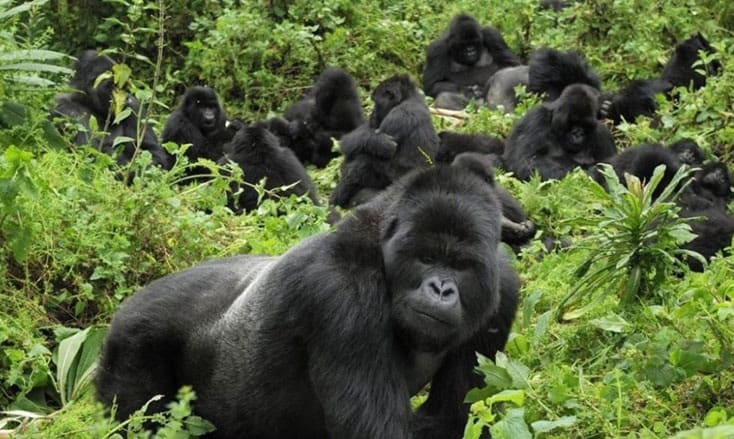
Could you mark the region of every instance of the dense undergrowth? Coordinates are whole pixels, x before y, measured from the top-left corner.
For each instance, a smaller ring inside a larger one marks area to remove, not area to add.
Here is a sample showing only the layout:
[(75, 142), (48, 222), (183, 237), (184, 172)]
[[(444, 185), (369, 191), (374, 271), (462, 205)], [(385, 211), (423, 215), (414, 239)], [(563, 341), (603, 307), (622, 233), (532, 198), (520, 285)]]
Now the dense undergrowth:
[[(703, 146), (707, 154), (730, 163), (734, 160), (734, 10), (729, 2), (710, 0), (627, 0), (578, 2), (559, 13), (538, 9), (536, 0), (472, 2), (405, 0), (252, 1), (37, 1), (29, 2), (0, 1), (0, 319), (0, 410), (0, 438), (13, 428), (19, 437), (78, 438), (119, 437), (123, 430), (94, 401), (88, 379), (104, 328), (121, 302), (150, 280), (214, 257), (243, 253), (280, 254), (302, 238), (328, 229), (326, 209), (301, 199), (268, 201), (248, 216), (233, 216), (224, 206), (225, 176), (200, 185), (176, 185), (183, 174), (183, 162), (167, 174), (148, 167), (145, 154), (128, 167), (117, 170), (108, 157), (89, 149), (72, 148), (52, 130), (46, 118), (54, 94), (65, 89), (69, 60), (61, 55), (92, 47), (111, 50), (114, 58), (133, 67), (134, 92), (150, 106), (150, 124), (158, 131), (185, 85), (204, 82), (218, 90), (228, 113), (251, 121), (279, 111), (298, 97), (325, 65), (341, 65), (356, 77), (365, 106), (372, 87), (391, 74), (404, 71), (418, 81), (426, 45), (441, 33), (454, 13), (466, 11), (501, 30), (510, 45), (521, 57), (542, 46), (581, 50), (611, 89), (626, 80), (658, 75), (675, 42), (701, 30), (714, 45), (725, 71), (697, 92), (682, 91), (677, 104), (661, 100), (660, 125), (653, 128), (648, 119), (616, 128), (618, 147), (690, 137)], [(506, 174), (497, 177), (523, 204), (541, 232), (514, 262), (523, 279), (522, 300), (506, 355), (480, 364), (488, 386), (471, 394), (473, 416), (466, 437), (476, 437), (479, 428), (490, 426), (494, 438), (557, 437), (734, 438), (734, 257), (716, 258), (704, 273), (692, 273), (673, 262), (635, 253), (635, 260), (619, 258), (630, 242), (615, 247), (610, 236), (643, 216), (614, 216), (624, 203), (638, 203), (642, 213), (661, 214), (635, 196), (608, 197), (580, 171), (558, 181), (521, 183)], [(512, 115), (472, 108), (459, 131), (507, 136), (515, 120), (537, 101), (529, 97)], [(158, 420), (167, 426), (156, 437), (185, 437), (207, 431), (206, 423), (190, 415), (194, 395), (183, 390), (179, 403)], [(338, 178), (338, 160), (322, 171), (310, 169), (324, 202)], [(606, 236), (603, 256), (622, 263), (602, 272), (592, 284), (587, 276), (600, 263), (597, 250)], [(540, 242), (546, 235), (565, 237), (572, 245), (550, 253)], [(672, 229), (659, 250), (674, 252), (682, 232)], [(577, 306), (558, 320), (558, 306), (571, 291)], [(162, 60), (157, 90), (145, 79), (154, 77), (159, 54)], [(141, 437), (139, 416), (131, 421), (129, 434)], [(451, 128), (455, 122), (435, 118), (437, 129)], [(619, 304), (635, 275), (631, 297)], [(156, 44), (162, 29), (165, 46)]]

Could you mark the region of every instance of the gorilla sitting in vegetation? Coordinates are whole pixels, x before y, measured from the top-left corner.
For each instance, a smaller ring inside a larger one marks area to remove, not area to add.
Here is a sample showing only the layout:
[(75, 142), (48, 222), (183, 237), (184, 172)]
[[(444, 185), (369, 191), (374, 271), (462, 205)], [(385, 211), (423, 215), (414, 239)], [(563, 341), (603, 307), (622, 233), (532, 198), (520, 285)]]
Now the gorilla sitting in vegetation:
[[(231, 140), (234, 132), (227, 129), (227, 122), (225, 113), (219, 103), (216, 93), (211, 88), (202, 86), (194, 86), (187, 89), (178, 108), (171, 115), (168, 119), (162, 134), (162, 142), (174, 142), (178, 144), (190, 144), (185, 153), (190, 162), (194, 163), (200, 158), (207, 159), (216, 162), (223, 156), (223, 144)], [(201, 166), (188, 168), (187, 175), (199, 175), (207, 173), (207, 168)]]
[[(701, 53), (705, 56), (716, 52), (710, 44), (699, 32), (688, 39), (678, 43), (675, 48), (674, 54), (665, 66), (662, 73), (662, 79), (668, 82), (674, 87), (687, 87), (691, 86), (694, 91), (706, 85), (706, 77), (719, 74), (721, 70), (721, 64), (717, 59), (709, 63), (704, 62), (702, 65), (693, 66), (700, 58)], [(699, 70), (703, 70), (702, 74)]]
[(269, 119), (267, 127), (280, 138), (282, 145), (292, 149), (303, 164), (311, 163), (321, 168), (327, 165), (337, 154), (332, 151), (332, 138), (340, 139), (343, 135), (354, 130), (364, 122), (364, 116), (356, 86), (350, 75), (341, 68), (327, 68), (322, 73), (307, 96), (287, 109), (282, 118)]
[(427, 166), (434, 158), (439, 144), (439, 140), (432, 124), (429, 110), (414, 83), (405, 75), (396, 75), (380, 83), (373, 93), (374, 108), (368, 122), (342, 138), (340, 145), (344, 158), (340, 180), (332, 195), (331, 204), (342, 207), (352, 207), (363, 203), (388, 186), (398, 178), (414, 168)]
[(601, 90), (601, 81), (598, 76), (588, 64), (581, 54), (573, 51), (563, 52), (549, 48), (541, 48), (532, 53), (529, 63), (527, 91), (543, 95), (547, 101), (553, 101), (560, 97), (566, 87), (575, 84), (583, 84), (597, 90)]
[[(184, 384), (197, 391), (196, 413), (214, 423), (216, 438), (324, 438), (459, 439), (463, 434), (469, 406), (463, 402), (468, 390), (482, 383), (475, 371), (477, 351), (491, 358), (505, 346), (517, 307), (519, 280), (500, 248), (500, 206), (494, 186), (470, 167), (441, 166), (412, 173), (344, 219), (335, 231), (311, 237), (280, 257), (240, 256), (209, 262), (155, 281), (125, 303), (114, 318), (104, 346), (96, 379), (97, 396), (108, 406), (117, 403), (116, 417), (122, 421), (157, 393), (165, 397), (149, 405), (148, 411), (159, 412)], [(427, 401), (412, 414), (409, 397), (431, 383)]]
[(577, 167), (588, 168), (596, 163), (606, 160), (615, 154), (615, 146), (611, 133), (597, 118), (599, 110), (599, 92), (588, 85), (576, 84), (565, 88), (558, 99), (541, 105), (529, 111), (515, 126), (508, 140), (503, 157), (504, 167), (515, 174), (519, 179), (528, 180), (536, 171), (543, 180), (561, 178)]
[[(259, 195), (253, 186), (265, 178), (264, 188), (268, 191), (285, 186), (291, 186), (278, 193), (285, 197), (291, 194), (302, 195), (306, 193), (315, 205), (319, 204), (314, 184), (303, 166), (291, 150), (280, 146), (277, 137), (270, 132), (261, 123), (242, 128), (235, 135), (232, 140), (223, 147), (225, 156), (219, 160), (219, 164), (225, 164), (230, 161), (236, 163), (243, 171), (244, 184), (234, 184), (229, 199), (229, 208), (236, 213), (248, 212), (257, 208)], [(270, 192), (265, 196), (272, 196)]]
[(454, 17), (446, 34), (431, 43), (427, 49), (427, 58), (423, 76), (423, 89), (426, 94), (435, 98), (435, 106), (455, 110), (463, 109), (472, 98), (483, 103), (487, 82), (495, 72), (506, 67), (519, 65), (520, 61), (507, 45), (500, 33), (492, 27), (481, 27), (476, 19), (466, 14), (461, 14)]
[[(112, 70), (115, 63), (112, 59), (93, 50), (87, 50), (80, 55), (74, 66), (75, 73), (69, 84), (76, 91), (56, 96), (56, 106), (52, 113), (54, 117), (63, 117), (76, 124), (76, 132), (73, 136), (73, 143), (77, 145), (91, 145), (97, 149), (115, 157), (118, 164), (123, 165), (131, 161), (139, 148), (152, 154), (153, 163), (169, 170), (173, 163), (173, 158), (162, 148), (150, 126), (139, 124), (140, 112), (140, 104), (135, 97), (124, 92), (116, 93)], [(104, 134), (98, 134), (91, 129), (94, 125)], [(117, 120), (124, 112), (130, 112), (127, 116)], [(96, 121), (92, 125), (92, 117)]]

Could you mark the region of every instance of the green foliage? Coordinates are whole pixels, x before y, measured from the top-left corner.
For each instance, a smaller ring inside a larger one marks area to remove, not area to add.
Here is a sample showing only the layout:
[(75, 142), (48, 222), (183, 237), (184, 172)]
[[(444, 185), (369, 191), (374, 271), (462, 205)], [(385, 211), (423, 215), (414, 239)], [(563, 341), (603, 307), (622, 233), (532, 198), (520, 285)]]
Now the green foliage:
[[(588, 234), (578, 245), (578, 249), (588, 249), (590, 256), (578, 269), (576, 275), (580, 280), (558, 306), (558, 317), (570, 307), (576, 304), (582, 296), (593, 299), (600, 288), (606, 294), (619, 293), (624, 304), (628, 304), (636, 297), (652, 293), (665, 277), (669, 276), (674, 268), (681, 265), (680, 256), (694, 257), (706, 263), (701, 256), (678, 248), (695, 237), (683, 219), (678, 218), (675, 200), (684, 187), (683, 181), (691, 174), (687, 168), (679, 169), (656, 199), (654, 194), (664, 175), (665, 166), (658, 166), (649, 182), (643, 184), (637, 177), (625, 174), (626, 186), (620, 183), (612, 166), (602, 165), (607, 190), (597, 185), (597, 199), (606, 201), (608, 205), (602, 205), (600, 217), (591, 221), (591, 225), (597, 231)], [(589, 308), (581, 308), (562, 315), (564, 319), (576, 318), (585, 313)]]

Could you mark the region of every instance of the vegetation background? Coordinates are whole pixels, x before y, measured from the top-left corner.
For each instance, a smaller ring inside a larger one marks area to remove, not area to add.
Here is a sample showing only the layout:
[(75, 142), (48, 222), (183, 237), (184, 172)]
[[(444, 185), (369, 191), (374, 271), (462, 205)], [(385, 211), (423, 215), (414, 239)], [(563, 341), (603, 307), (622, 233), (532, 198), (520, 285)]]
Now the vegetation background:
[[(275, 114), (300, 97), (324, 66), (342, 66), (356, 78), (367, 110), (370, 90), (390, 74), (407, 73), (419, 81), (427, 44), (441, 34), (454, 14), (465, 11), (502, 32), (512, 49), (523, 57), (541, 46), (581, 50), (611, 90), (630, 79), (658, 76), (675, 43), (700, 30), (713, 44), (725, 71), (697, 92), (682, 92), (677, 103), (661, 101), (660, 124), (654, 128), (647, 119), (615, 129), (619, 147), (693, 137), (710, 156), (731, 163), (734, 158), (734, 3), (724, 0), (589, 0), (571, 3), (560, 12), (539, 8), (538, 1), (340, 0), (185, 0), (36, 0), (27, 2), (0, 0), (0, 411), (0, 437), (78, 438), (137, 437), (177, 438), (199, 435), (212, 427), (190, 413), (196, 396), (185, 388), (169, 411), (153, 419), (165, 426), (155, 435), (142, 431), (143, 415), (117, 425), (94, 400), (89, 382), (106, 325), (122, 301), (151, 280), (210, 258), (248, 252), (279, 255), (304, 237), (329, 229), (326, 209), (296, 198), (267, 202), (248, 216), (233, 216), (224, 206), (226, 177), (187, 187), (174, 184), (182, 177), (183, 161), (167, 174), (148, 167), (146, 154), (121, 171), (109, 158), (90, 149), (72, 147), (47, 121), (54, 94), (65, 91), (72, 56), (86, 48), (104, 49), (134, 72), (128, 86), (148, 106), (149, 122), (158, 132), (186, 85), (207, 84), (217, 90), (229, 115), (253, 121)], [(517, 196), (542, 231), (514, 262), (523, 278), (522, 301), (508, 349), (494, 363), (482, 359), (480, 369), (488, 386), (471, 393), (472, 413), (465, 437), (476, 438), (482, 429), (490, 429), (494, 438), (664, 438), (734, 438), (734, 256), (716, 258), (704, 273), (691, 273), (670, 257), (688, 237), (670, 201), (651, 202), (640, 186), (605, 193), (579, 171), (559, 181), (522, 183), (504, 174), (498, 180)], [(462, 127), (436, 117), (436, 128), (505, 136), (518, 118), (537, 101), (530, 97), (511, 115), (473, 108)], [(338, 178), (339, 159), (324, 170), (310, 170), (325, 201)], [(567, 237), (573, 245), (550, 253), (540, 244), (543, 236)], [(137, 176), (128, 186), (119, 173)]]

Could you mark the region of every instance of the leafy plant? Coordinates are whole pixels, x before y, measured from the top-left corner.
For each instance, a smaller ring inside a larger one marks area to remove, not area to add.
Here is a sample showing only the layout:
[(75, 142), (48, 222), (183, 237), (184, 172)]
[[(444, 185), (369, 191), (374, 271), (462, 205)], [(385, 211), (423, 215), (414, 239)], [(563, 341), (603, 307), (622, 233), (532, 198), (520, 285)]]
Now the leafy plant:
[(584, 298), (592, 301), (591, 305), (606, 295), (620, 293), (622, 304), (630, 304), (633, 298), (650, 294), (674, 268), (683, 266), (680, 257), (691, 257), (706, 262), (699, 254), (678, 248), (695, 237), (685, 219), (678, 218), (675, 200), (685, 187), (684, 180), (689, 177), (691, 171), (686, 168), (679, 169), (657, 198), (653, 196), (664, 175), (664, 166), (657, 166), (650, 181), (644, 185), (636, 176), (625, 174), (626, 186), (620, 183), (612, 166), (602, 164), (602, 172), (607, 188), (606, 192), (600, 185), (595, 185), (597, 198), (604, 201), (598, 219), (590, 219), (593, 230), (578, 243), (578, 248), (588, 250), (592, 255), (577, 269), (576, 276), (581, 278), (559, 304), (556, 313), (557, 317), (565, 319), (577, 318), (589, 310), (589, 306), (569, 312), (565, 311)]

